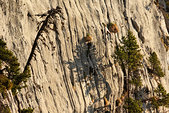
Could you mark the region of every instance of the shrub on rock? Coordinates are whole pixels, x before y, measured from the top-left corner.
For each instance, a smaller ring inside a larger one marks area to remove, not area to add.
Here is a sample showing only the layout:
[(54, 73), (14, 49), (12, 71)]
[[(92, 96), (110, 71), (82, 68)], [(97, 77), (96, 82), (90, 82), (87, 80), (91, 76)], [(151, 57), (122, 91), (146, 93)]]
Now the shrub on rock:
[(85, 41), (88, 42), (92, 41), (92, 36), (91, 38), (90, 34), (87, 33), (86, 37), (84, 37)]
[(117, 25), (113, 23), (109, 23), (107, 26), (107, 27), (111, 33), (115, 33), (119, 32)]
[(154, 51), (152, 54), (151, 52), (149, 59), (151, 66), (152, 69), (154, 74), (158, 76), (159, 77), (164, 77), (165, 74), (163, 73), (160, 62), (158, 58), (156, 53)]

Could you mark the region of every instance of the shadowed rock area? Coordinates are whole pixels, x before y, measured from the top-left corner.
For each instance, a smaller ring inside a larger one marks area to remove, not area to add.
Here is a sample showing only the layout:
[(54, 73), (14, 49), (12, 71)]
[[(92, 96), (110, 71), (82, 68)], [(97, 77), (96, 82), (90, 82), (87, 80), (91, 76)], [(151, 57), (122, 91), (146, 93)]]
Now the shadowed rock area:
[[(160, 82), (162, 84), (167, 92), (169, 92), (169, 53), (168, 49), (169, 39), (169, 35), (167, 29), (167, 21), (165, 13), (169, 13), (165, 9), (166, 5), (164, 0), (161, 4), (165, 4), (163, 10), (152, 0), (142, 0), (138, 1), (134, 0), (0, 0), (0, 26), (0, 39), (3, 39), (7, 44), (8, 49), (10, 49), (19, 60), (22, 71), (26, 69), (28, 65), (30, 66), (31, 76), (26, 83), (27, 87), (21, 89), (17, 94), (17, 99), (13, 96), (11, 91), (7, 91), (8, 95), (6, 99), (3, 99), (0, 95), (0, 103), (2, 103), (9, 106), (11, 113), (18, 113), (18, 109), (22, 109), (30, 107), (34, 109), (33, 113), (109, 113), (125, 113), (126, 111), (123, 107), (125, 98), (127, 97), (125, 90), (127, 73), (124, 73), (127, 69), (122, 68), (115, 57), (115, 51), (117, 46), (122, 45), (122, 37), (126, 36), (129, 29), (133, 33), (139, 46), (140, 51), (143, 56), (142, 66), (137, 74), (141, 76), (142, 84), (136, 95), (134, 91), (130, 92), (133, 97), (141, 99), (143, 103), (142, 108), (145, 113), (158, 112), (155, 110), (151, 109), (149, 104), (148, 99), (156, 95), (154, 91)], [(165, 76), (160, 78), (151, 76), (150, 62), (148, 60), (151, 52), (156, 52), (157, 55), (161, 64), (162, 71), (164, 72)], [(107, 25), (107, 24), (112, 23), (116, 32), (110, 32)], [(159, 113), (169, 109), (160, 107), (159, 109)], [(130, 86), (131, 90), (135, 88), (134, 86)]]

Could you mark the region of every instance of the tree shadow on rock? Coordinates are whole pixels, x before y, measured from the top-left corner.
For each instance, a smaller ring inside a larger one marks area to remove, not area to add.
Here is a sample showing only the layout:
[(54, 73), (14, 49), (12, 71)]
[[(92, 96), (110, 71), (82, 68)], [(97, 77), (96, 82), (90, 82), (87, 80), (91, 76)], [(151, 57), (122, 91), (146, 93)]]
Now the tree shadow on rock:
[[(83, 94), (84, 100), (85, 102), (85, 96), (89, 94), (91, 95), (89, 96), (94, 96), (95, 98), (93, 105), (94, 104), (104, 98), (102, 97), (101, 96), (101, 92), (106, 90), (106, 95), (103, 95), (109, 100), (110, 93), (112, 92), (109, 84), (106, 80), (101, 72), (100, 66), (101, 67), (106, 67), (101, 64), (101, 62), (102, 58), (97, 55), (96, 47), (95, 47), (94, 43), (90, 42), (85, 42), (83, 38), (78, 45), (77, 44), (76, 49), (74, 55), (74, 61), (69, 61), (67, 62), (65, 61), (66, 64), (68, 64), (68, 67), (72, 73), (70, 77), (73, 86), (76, 82), (79, 82), (80, 84), (81, 90)], [(95, 90), (96, 88), (97, 94), (97, 95), (90, 94), (91, 90)], [(84, 88), (82, 88), (82, 82), (85, 82), (86, 86), (85, 85), (86, 89), (84, 94), (83, 90), (84, 92)], [(73, 74), (76, 73), (77, 73), (78, 76), (77, 77)], [(104, 87), (102, 87), (103, 85), (104, 83)], [(89, 107), (91, 107), (90, 105)]]

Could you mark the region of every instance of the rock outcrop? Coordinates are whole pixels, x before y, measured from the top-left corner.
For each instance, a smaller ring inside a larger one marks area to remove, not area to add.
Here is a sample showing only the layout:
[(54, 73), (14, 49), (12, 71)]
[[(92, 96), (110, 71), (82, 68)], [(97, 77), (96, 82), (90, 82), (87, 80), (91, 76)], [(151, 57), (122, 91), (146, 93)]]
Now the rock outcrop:
[[(123, 104), (124, 98), (123, 90), (125, 76), (120, 66), (114, 57), (116, 46), (121, 43), (122, 36), (126, 36), (129, 29), (132, 31), (136, 38), (141, 50), (143, 57), (141, 73), (141, 77), (143, 85), (141, 88), (144, 89), (146, 86), (150, 92), (149, 94), (145, 96), (145, 90), (143, 90), (139, 93), (142, 98), (145, 99), (154, 95), (153, 90), (157, 87), (158, 83), (162, 83), (165, 89), (169, 92), (169, 52), (166, 48), (168, 43), (164, 43), (167, 39), (168, 33), (164, 17), (162, 12), (159, 7), (155, 4), (153, 0), (142, 0), (138, 1), (134, 0), (0, 0), (0, 13), (1, 17), (0, 22), (1, 27), (0, 32), (0, 38), (6, 41), (8, 48), (13, 51), (21, 64), (22, 71), (28, 65), (30, 65), (31, 72), (31, 76), (27, 83), (27, 87), (22, 89), (17, 93), (18, 100), (12, 96), (11, 90), (8, 93), (8, 98), (2, 101), (3, 103), (8, 104), (12, 113), (18, 113), (18, 108), (34, 108), (34, 113), (83, 113), (103, 112), (107, 109), (114, 113), (122, 113), (123, 111), (121, 104)], [(147, 67), (150, 65), (148, 61), (151, 51), (156, 52), (166, 76), (157, 80), (149, 75)], [(111, 22), (115, 23), (118, 27), (118, 33), (110, 33), (106, 25)], [(153, 109), (149, 109), (146, 102), (142, 105), (145, 112), (149, 112)], [(91, 42), (86, 42), (84, 38), (89, 33), (92, 38)], [(116, 107), (116, 100), (118, 100), (120, 104)]]

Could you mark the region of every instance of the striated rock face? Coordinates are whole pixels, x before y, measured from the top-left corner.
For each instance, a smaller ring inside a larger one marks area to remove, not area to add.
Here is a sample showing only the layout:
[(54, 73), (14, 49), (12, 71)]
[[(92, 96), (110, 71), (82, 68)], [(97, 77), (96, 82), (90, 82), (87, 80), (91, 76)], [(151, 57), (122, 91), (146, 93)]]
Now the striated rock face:
[[(138, 1), (134, 0), (66, 0), (0, 0), (0, 13), (1, 17), (0, 22), (0, 38), (5, 40), (9, 49), (12, 50), (19, 60), (21, 64), (21, 68), (23, 71), (27, 64), (30, 64), (31, 72), (31, 77), (26, 84), (28, 87), (21, 89), (17, 95), (19, 102), (13, 97), (11, 91), (8, 92), (8, 98), (3, 101), (5, 103), (9, 105), (12, 113), (18, 113), (18, 108), (34, 108), (34, 113), (69, 113), (73, 112), (78, 113), (87, 112), (91, 113), (96, 112), (103, 112), (105, 106), (107, 101), (110, 103), (112, 112), (122, 113), (123, 111), (122, 107), (116, 107), (116, 100), (121, 97), (123, 91), (124, 79), (124, 75), (120, 66), (115, 60), (114, 55), (116, 44), (120, 44), (122, 36), (126, 36), (129, 28), (133, 32), (136, 37), (144, 58), (141, 76), (143, 84), (142, 88), (147, 87), (151, 92), (148, 97), (154, 96), (153, 91), (157, 86), (157, 82), (161, 82), (167, 91), (169, 91), (169, 69), (169, 52), (167, 52), (163, 42), (160, 39), (167, 40), (168, 33), (164, 17), (160, 9), (154, 4), (153, 0), (142, 0)], [(149, 76), (147, 66), (149, 66), (148, 59), (151, 51), (155, 51), (162, 65), (162, 68), (166, 76), (160, 79), (159, 81)], [(109, 34), (106, 27), (103, 25), (113, 21), (118, 26), (119, 32), (115, 34)], [(51, 9), (58, 7), (62, 8), (47, 18), (46, 14), (50, 14)], [(85, 42), (84, 38), (88, 32), (92, 38), (91, 43)], [(143, 106), (145, 112), (150, 112), (145, 102)], [(144, 99), (148, 98), (144, 96), (144, 90), (139, 95)]]

